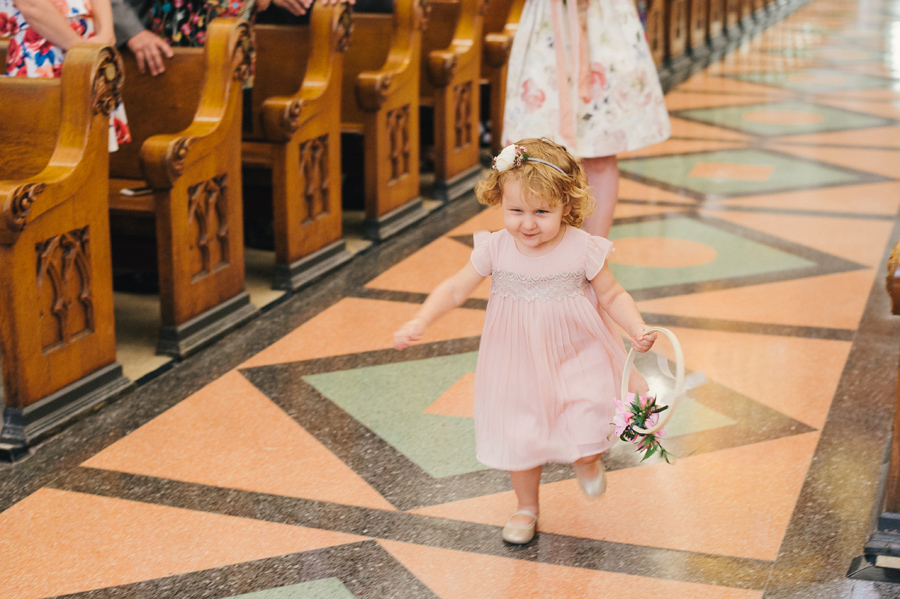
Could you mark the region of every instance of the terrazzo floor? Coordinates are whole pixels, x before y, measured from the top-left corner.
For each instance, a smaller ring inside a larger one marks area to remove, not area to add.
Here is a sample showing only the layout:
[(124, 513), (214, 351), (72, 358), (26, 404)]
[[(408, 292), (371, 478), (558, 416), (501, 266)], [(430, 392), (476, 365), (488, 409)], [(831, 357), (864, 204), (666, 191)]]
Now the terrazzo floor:
[(553, 465), (544, 472), (540, 532), (531, 544), (518, 548), (501, 542), (500, 529), (515, 506), (508, 477), (475, 461), (471, 404), (475, 358), (489, 290), (487, 286), (430, 330), (423, 343), (401, 353), (392, 349), (391, 333), (415, 312), (429, 290), (468, 259), (473, 231), (501, 228), (500, 215), (467, 197), (432, 213), (423, 225), (359, 254), (348, 266), (281, 304), (213, 347), (181, 363), (41, 445), (25, 461), (0, 467), (0, 598), (219, 598), (266, 599), (607, 597), (711, 599), (900, 597), (900, 585), (846, 578), (851, 560), (861, 554), (871, 526), (893, 412), (900, 328), (882, 283), (887, 258), (900, 230), (900, 5), (896, 0), (815, 0), (666, 94), (674, 131), (670, 141), (621, 158), (621, 197), (612, 234), (614, 274), (637, 301), (648, 322), (672, 329), (683, 343), (687, 369), (704, 371), (709, 382), (691, 391), (670, 424), (667, 444), (677, 463), (639, 462), (631, 446), (620, 444), (604, 455), (610, 489), (595, 503), (582, 498), (568, 465)]

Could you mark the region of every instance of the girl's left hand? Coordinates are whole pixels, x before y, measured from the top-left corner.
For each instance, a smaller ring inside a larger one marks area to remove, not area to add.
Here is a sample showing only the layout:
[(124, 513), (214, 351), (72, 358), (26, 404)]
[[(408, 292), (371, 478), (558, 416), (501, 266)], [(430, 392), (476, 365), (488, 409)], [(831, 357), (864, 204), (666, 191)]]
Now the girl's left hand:
[(642, 325), (632, 333), (632, 346), (634, 350), (642, 353), (646, 352), (651, 348), (657, 337), (656, 332), (645, 333), (646, 326)]

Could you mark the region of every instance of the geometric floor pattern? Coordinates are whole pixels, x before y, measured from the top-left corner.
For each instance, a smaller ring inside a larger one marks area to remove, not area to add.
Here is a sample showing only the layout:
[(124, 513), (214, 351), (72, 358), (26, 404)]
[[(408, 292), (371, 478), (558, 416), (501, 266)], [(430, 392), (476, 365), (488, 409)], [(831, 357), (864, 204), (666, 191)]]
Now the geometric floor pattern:
[[(815, 0), (666, 94), (674, 131), (670, 141), (620, 157), (622, 176), (610, 267), (651, 324), (672, 328), (683, 345), (687, 371), (703, 371), (708, 382), (690, 392), (670, 423), (666, 444), (676, 462), (640, 461), (632, 446), (619, 443), (604, 455), (610, 488), (596, 503), (581, 497), (570, 465), (549, 465), (542, 476), (540, 532), (527, 547), (506, 546), (498, 533), (515, 505), (508, 474), (485, 467), (474, 458), (473, 376), (490, 283), (429, 330), (422, 342), (402, 352), (393, 351), (391, 333), (414, 314), (430, 290), (469, 258), (473, 231), (500, 229), (500, 216), (467, 196), (431, 214), (424, 224), (374, 248), (222, 341), (43, 443), (27, 460), (0, 469), (0, 597), (294, 599), (408, 598), (635, 597), (743, 599), (900, 597), (900, 587), (844, 577), (866, 542), (891, 426), (900, 333), (882, 284), (887, 255), (900, 234), (900, 69), (897, 56), (900, 3), (895, 1)], [(674, 357), (663, 340), (636, 363), (656, 389), (662, 384), (656, 360)]]

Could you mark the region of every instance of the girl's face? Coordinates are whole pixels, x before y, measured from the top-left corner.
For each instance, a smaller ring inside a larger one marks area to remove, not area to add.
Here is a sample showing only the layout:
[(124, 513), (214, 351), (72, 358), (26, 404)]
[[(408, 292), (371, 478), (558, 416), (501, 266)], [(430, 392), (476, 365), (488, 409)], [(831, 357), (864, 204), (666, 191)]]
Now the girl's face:
[(525, 196), (518, 180), (510, 177), (504, 184), (502, 194), (502, 208), (505, 228), (514, 238), (518, 247), (523, 253), (536, 255), (553, 249), (564, 233), (562, 218), (570, 212), (570, 206), (552, 206), (544, 199)]

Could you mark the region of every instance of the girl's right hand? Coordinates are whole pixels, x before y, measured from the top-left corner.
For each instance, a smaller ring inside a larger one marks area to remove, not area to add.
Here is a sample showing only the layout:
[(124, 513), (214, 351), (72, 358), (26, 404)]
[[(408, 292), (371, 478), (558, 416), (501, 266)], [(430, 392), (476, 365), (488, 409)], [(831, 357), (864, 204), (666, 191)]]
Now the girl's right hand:
[(414, 318), (403, 325), (398, 331), (394, 333), (394, 342), (396, 350), (402, 350), (420, 340), (424, 332), (425, 326), (424, 321), (419, 318)]

